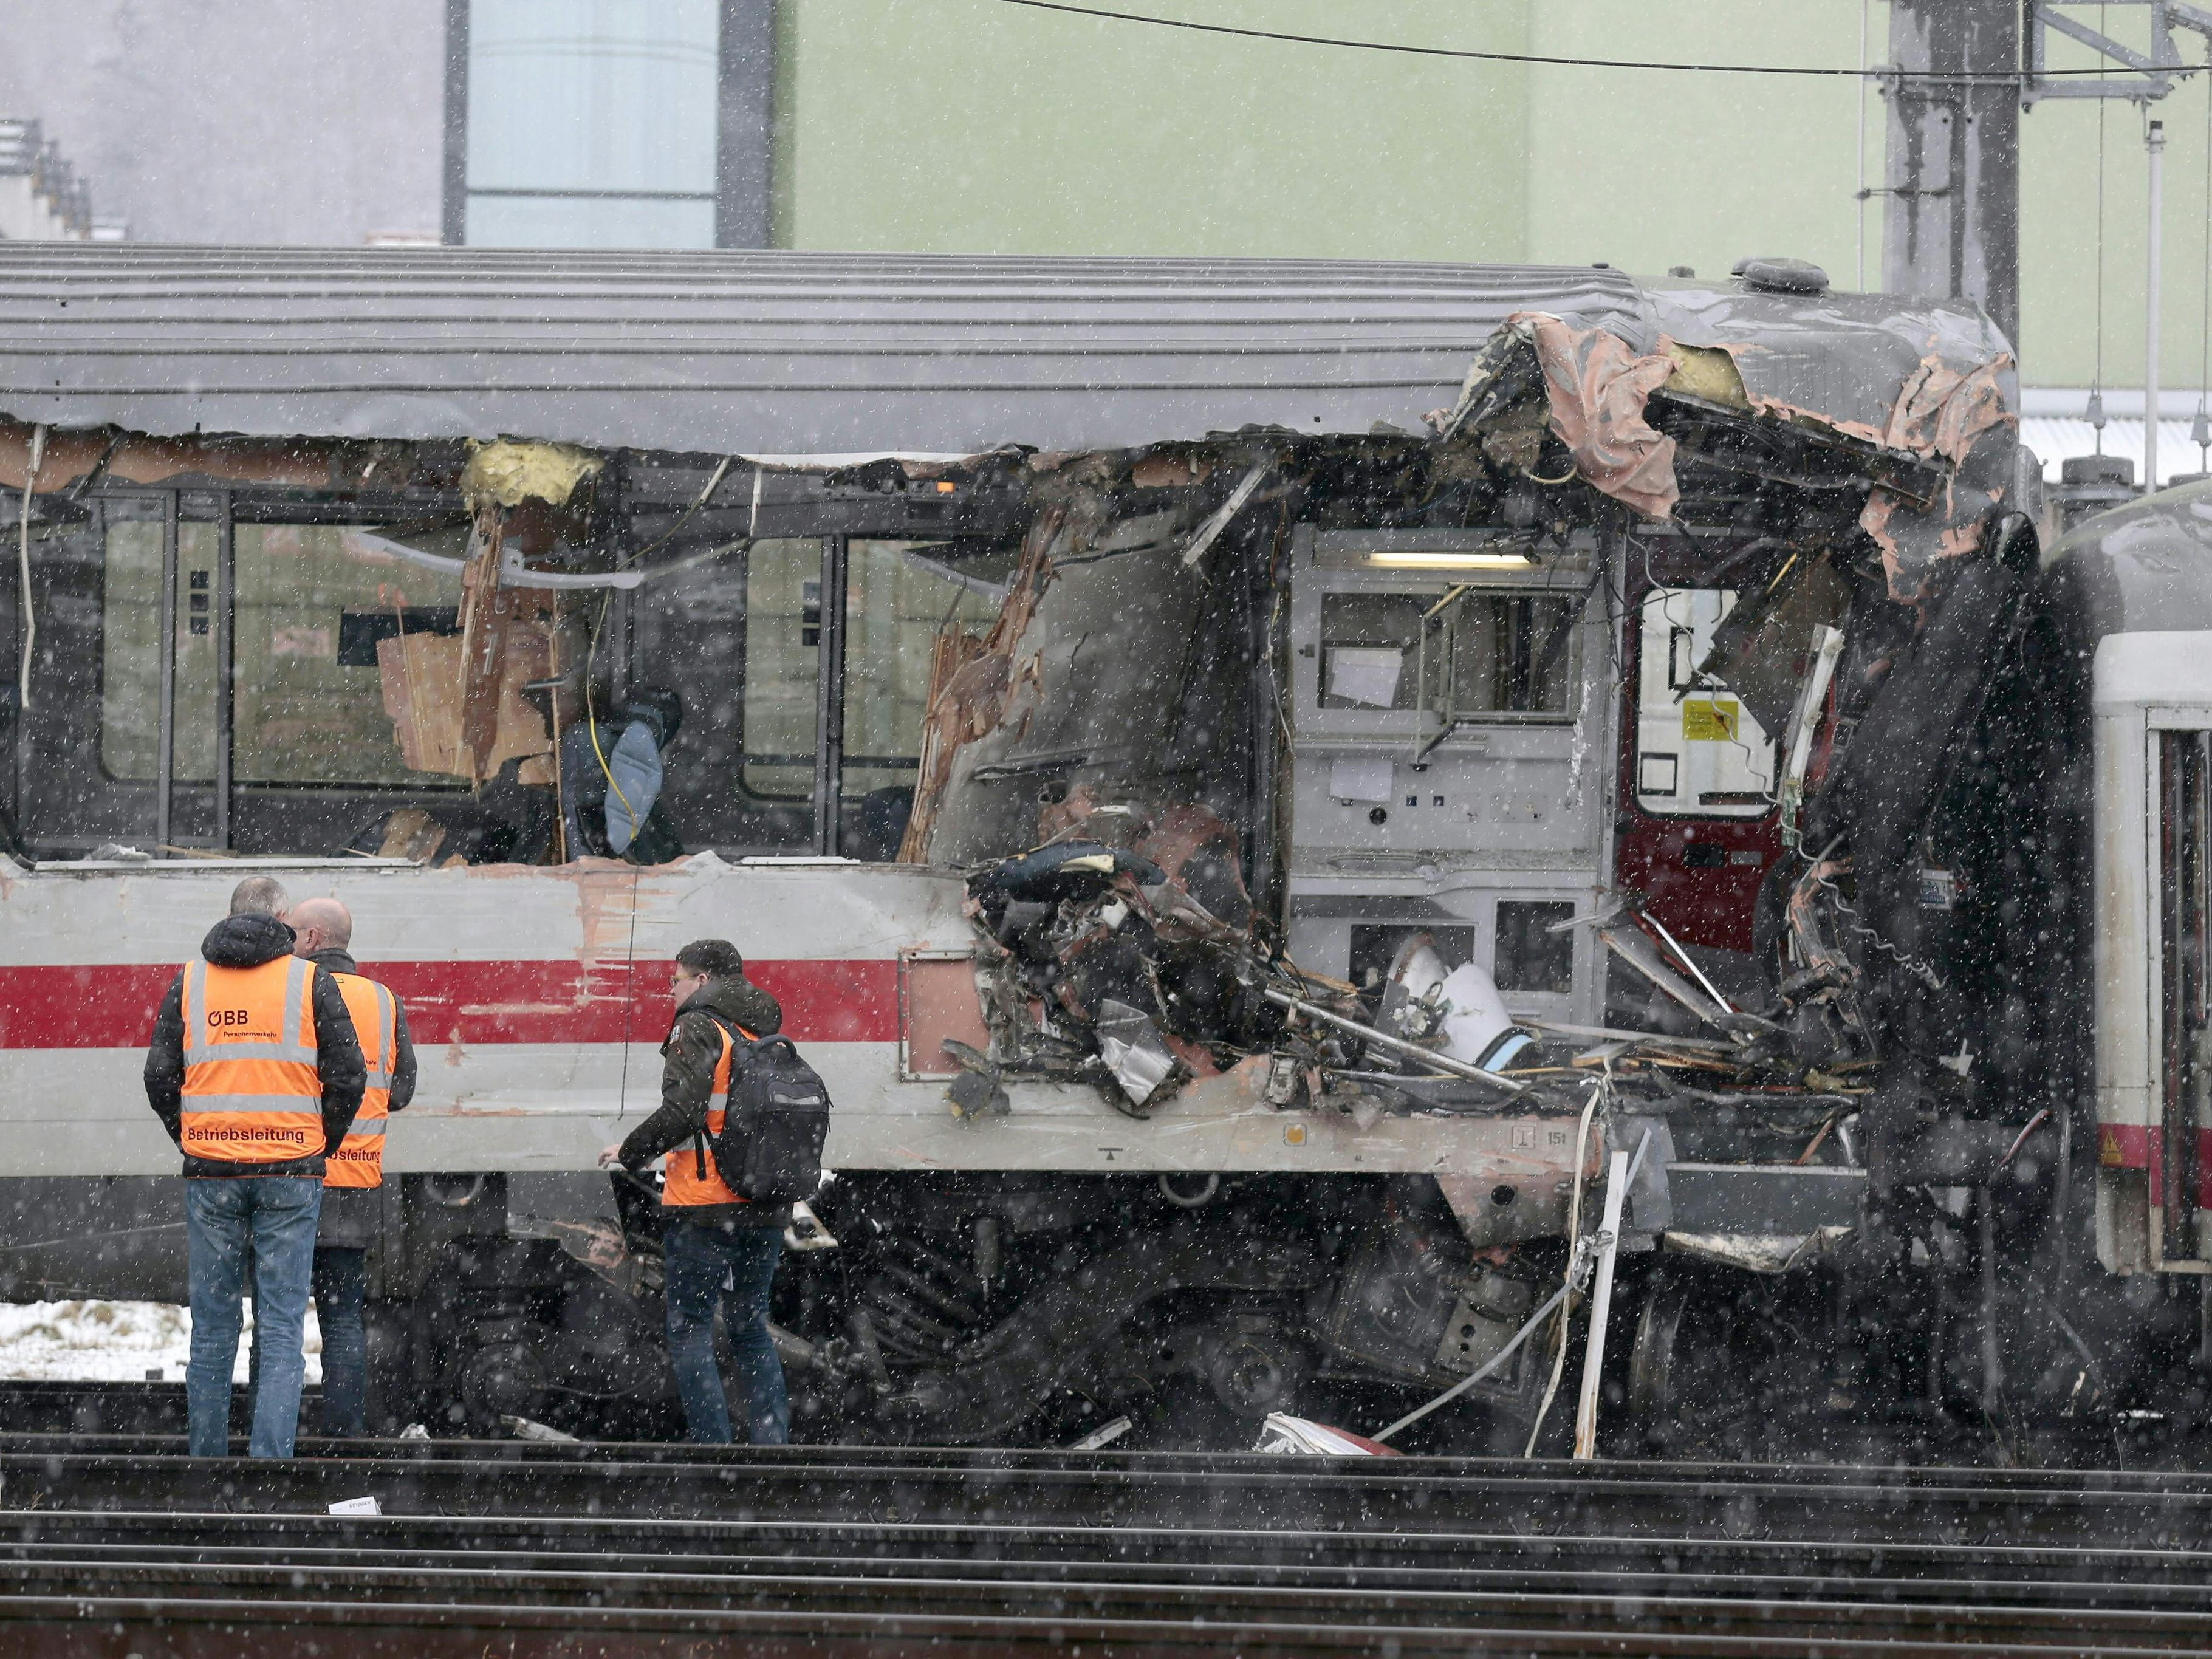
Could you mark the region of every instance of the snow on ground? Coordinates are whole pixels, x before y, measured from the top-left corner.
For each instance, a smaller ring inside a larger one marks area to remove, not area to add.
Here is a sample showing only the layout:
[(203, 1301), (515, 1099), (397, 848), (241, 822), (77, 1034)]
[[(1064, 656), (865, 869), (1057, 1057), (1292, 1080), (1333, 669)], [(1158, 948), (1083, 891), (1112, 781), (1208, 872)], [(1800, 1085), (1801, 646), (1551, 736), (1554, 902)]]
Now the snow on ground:
[[(137, 1301), (72, 1301), (0, 1304), (0, 1380), (123, 1381), (183, 1381), (189, 1352), (191, 1315), (185, 1306)], [(307, 1382), (320, 1382), (320, 1336), (313, 1304), (307, 1312), (304, 1342)], [(240, 1340), (233, 1381), (242, 1385), (247, 1381), (249, 1340)], [(246, 1303), (246, 1335), (252, 1334), (252, 1303)]]

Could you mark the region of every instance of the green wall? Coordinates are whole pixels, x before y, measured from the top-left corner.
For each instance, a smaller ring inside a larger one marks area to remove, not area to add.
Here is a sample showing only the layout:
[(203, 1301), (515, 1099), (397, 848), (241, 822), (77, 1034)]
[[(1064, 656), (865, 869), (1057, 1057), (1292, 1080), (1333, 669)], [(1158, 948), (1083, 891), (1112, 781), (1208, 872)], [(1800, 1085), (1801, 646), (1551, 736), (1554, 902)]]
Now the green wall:
[[(2209, 228), (2206, 213), (2207, 77), (2199, 76), (2149, 109), (2117, 100), (2104, 105), (2104, 380), (2108, 386), (2140, 387), (2143, 381), (2148, 183), (2144, 131), (2148, 118), (2163, 121), (2166, 137), (2163, 183), (2161, 380), (2166, 388), (2200, 386)], [(2037, 386), (2090, 385), (2096, 361), (2098, 106), (2093, 100), (2047, 100), (2022, 118), (2022, 358), (2027, 378)], [(2054, 53), (2053, 64), (2087, 64), (2087, 52)], [(2203, 59), (2203, 42), (2182, 36), (2183, 54)], [(2187, 413), (2168, 399), (2166, 414)]]
[[(1545, 66), (1528, 70), (1528, 257), (1576, 264), (1598, 260), (1652, 274), (1681, 264), (1713, 276), (1748, 254), (1782, 254), (1820, 263), (1839, 287), (1856, 285), (1858, 82), (1839, 78), (1711, 75)], [(1844, 3), (1772, 4), (1772, 0), (1572, 0), (1548, 4), (1531, 0), (1530, 51), (1545, 56), (1854, 68), (1860, 64), (1860, 6)], [(1881, 182), (1882, 105), (1871, 92), (1866, 96), (1869, 181)], [(1869, 286), (1880, 284), (1880, 212), (1868, 210), (1865, 257)], [(1872, 9), (1868, 56), (1878, 61), (1887, 38), (1887, 8)]]
[[(1518, 68), (1228, 39), (1030, 10), (996, 0), (783, 0), (785, 110), (780, 241), (797, 248), (1505, 260), (1521, 258), (1526, 240), (1525, 72)], [(1527, 0), (1399, 0), (1387, 9), (1300, 0), (1165, 0), (1130, 7), (1246, 26), (1522, 51)]]
[[(1851, 287), (1859, 264), (1859, 89), (1855, 82), (1481, 64), (1213, 36), (1031, 10), (998, 0), (781, 0), (778, 241), (799, 248), (1603, 262), (1650, 274), (1681, 264), (1712, 276), (1754, 252), (1807, 257)], [(1721, 0), (1129, 0), (1127, 9), (1276, 30), (1547, 55), (1853, 67), (1860, 62), (1862, 4)], [(2084, 386), (2094, 367), (2095, 106), (2049, 100), (2023, 116), (2023, 371), (2035, 386)], [(2205, 87), (2200, 79), (2168, 98), (2163, 375), (2167, 386), (2197, 386), (2207, 256)], [(2140, 111), (2117, 102), (2106, 109), (2106, 384), (2141, 385), (2145, 198)], [(1887, 106), (1866, 94), (1866, 177), (1880, 185)], [(1868, 285), (1881, 281), (1880, 200), (1863, 208)], [(1887, 7), (1868, 0), (1869, 60), (1887, 57)], [(2058, 42), (2054, 67), (2087, 63), (2083, 50)], [(2142, 24), (2115, 5), (2113, 32)]]

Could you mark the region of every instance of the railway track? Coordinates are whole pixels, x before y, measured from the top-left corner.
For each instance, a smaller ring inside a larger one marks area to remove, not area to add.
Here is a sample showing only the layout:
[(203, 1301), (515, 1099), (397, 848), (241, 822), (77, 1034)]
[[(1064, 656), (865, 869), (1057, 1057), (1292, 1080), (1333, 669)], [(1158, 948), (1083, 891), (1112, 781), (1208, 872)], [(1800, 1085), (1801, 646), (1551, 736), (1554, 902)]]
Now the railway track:
[[(1158, 1455), (386, 1443), (278, 1465), (182, 1459), (170, 1442), (35, 1436), (0, 1443), (0, 1654), (229, 1654), (589, 1655), (751, 1652), (1107, 1653), (1709, 1653), (2201, 1652), (2212, 1646), (2212, 1481), (2197, 1476), (1640, 1465), (1577, 1466), (1419, 1459), (1376, 1462)], [(332, 1517), (328, 1502), (374, 1494), (385, 1514)]]

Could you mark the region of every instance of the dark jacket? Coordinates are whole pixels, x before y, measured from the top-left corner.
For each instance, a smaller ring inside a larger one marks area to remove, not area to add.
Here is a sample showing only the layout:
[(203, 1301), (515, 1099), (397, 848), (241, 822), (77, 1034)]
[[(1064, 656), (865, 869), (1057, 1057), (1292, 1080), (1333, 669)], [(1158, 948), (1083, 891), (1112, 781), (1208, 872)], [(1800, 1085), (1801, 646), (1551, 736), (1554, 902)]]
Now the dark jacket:
[[(627, 1136), (619, 1152), (623, 1165), (640, 1174), (655, 1158), (682, 1147), (687, 1152), (704, 1133), (720, 1042), (714, 1016), (761, 1037), (780, 1031), (782, 1015), (776, 1000), (741, 976), (708, 980), (679, 1007), (661, 1050), (665, 1063), (661, 1106)], [(781, 1225), (787, 1219), (788, 1207), (741, 1204), (682, 1206), (667, 1213), (702, 1224)]]
[[(338, 1147), (358, 1108), (365, 1085), (366, 1068), (354, 1028), (337, 982), (319, 967), (313, 978), (313, 1008), (317, 1044), (325, 1153)], [(181, 970), (167, 991), (155, 1018), (143, 1074), (149, 1104), (173, 1140), (181, 1144), (184, 1065)], [(258, 966), (290, 954), (295, 939), (290, 927), (271, 915), (229, 916), (212, 928), (203, 942), (202, 955), (211, 965), (238, 969)], [(325, 1167), (324, 1153), (278, 1164), (251, 1164), (185, 1157), (183, 1173), (189, 1177), (322, 1176)]]
[[(325, 1189), (317, 1235), (318, 1247), (366, 1249), (373, 1244), (382, 1223), (382, 1189), (329, 1187)], [(395, 995), (395, 1058), (388, 1109), (396, 1115), (411, 1102), (419, 1072), (404, 1006)], [(348, 952), (336, 949), (316, 952), (311, 959), (319, 967), (331, 974), (360, 974), (359, 968)]]

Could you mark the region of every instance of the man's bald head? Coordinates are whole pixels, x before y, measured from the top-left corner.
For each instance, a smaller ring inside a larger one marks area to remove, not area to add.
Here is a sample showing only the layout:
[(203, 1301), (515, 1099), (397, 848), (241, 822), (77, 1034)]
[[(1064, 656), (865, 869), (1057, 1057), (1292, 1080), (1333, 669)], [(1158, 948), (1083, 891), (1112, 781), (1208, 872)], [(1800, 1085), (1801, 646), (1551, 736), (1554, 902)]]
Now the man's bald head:
[(351, 916), (343, 903), (331, 897), (310, 897), (292, 907), (287, 918), (296, 936), (295, 955), (304, 957), (328, 950), (347, 951), (350, 945)]

